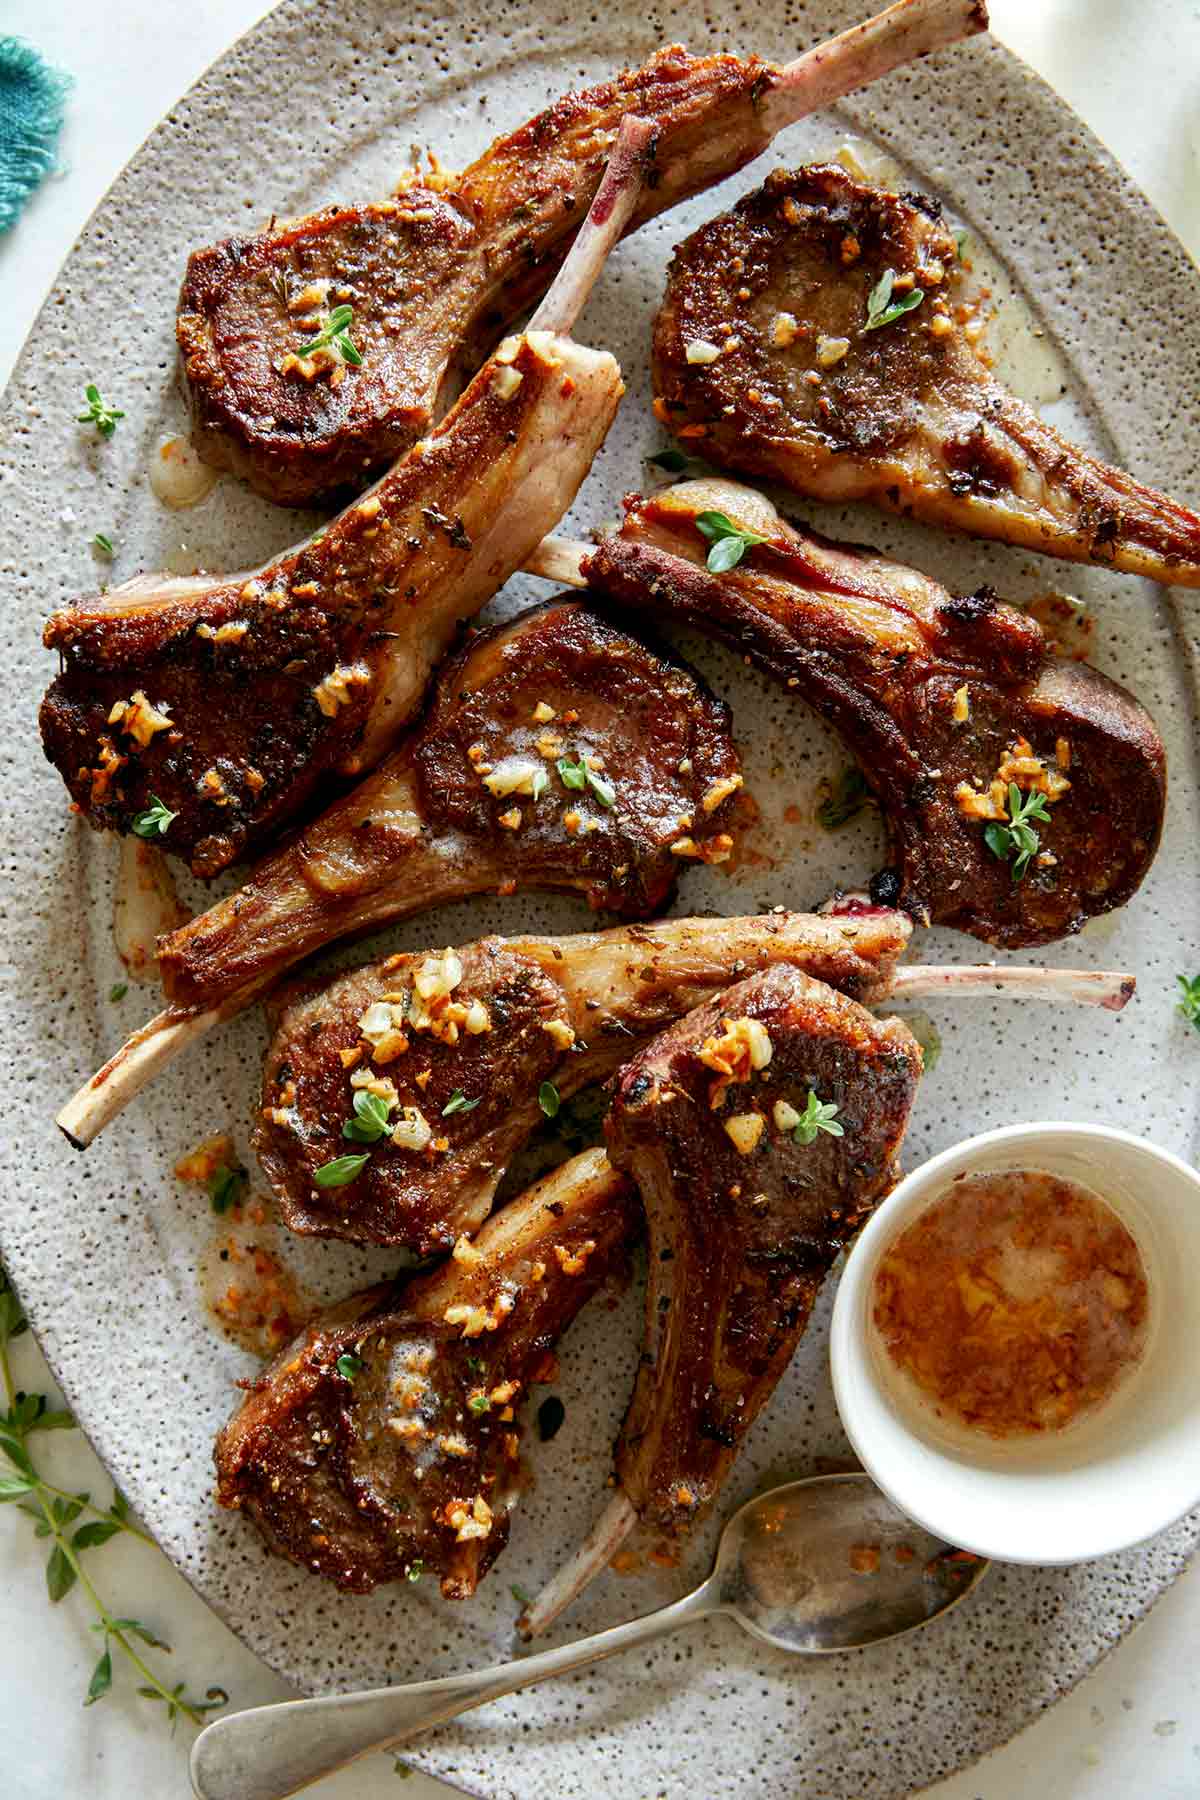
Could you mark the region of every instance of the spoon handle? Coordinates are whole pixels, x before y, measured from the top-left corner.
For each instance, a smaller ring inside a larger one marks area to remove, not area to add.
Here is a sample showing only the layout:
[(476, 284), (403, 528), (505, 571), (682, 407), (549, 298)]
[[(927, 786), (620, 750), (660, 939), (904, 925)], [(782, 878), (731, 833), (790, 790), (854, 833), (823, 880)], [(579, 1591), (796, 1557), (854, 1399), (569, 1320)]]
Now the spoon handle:
[(198, 1800), (282, 1800), (365, 1754), (401, 1743), (468, 1710), (548, 1678), (559, 1676), (666, 1634), (720, 1607), (711, 1579), (686, 1597), (651, 1614), (572, 1643), (480, 1671), (384, 1689), (283, 1703), (249, 1710), (214, 1721), (196, 1738), (190, 1761), (191, 1781)]

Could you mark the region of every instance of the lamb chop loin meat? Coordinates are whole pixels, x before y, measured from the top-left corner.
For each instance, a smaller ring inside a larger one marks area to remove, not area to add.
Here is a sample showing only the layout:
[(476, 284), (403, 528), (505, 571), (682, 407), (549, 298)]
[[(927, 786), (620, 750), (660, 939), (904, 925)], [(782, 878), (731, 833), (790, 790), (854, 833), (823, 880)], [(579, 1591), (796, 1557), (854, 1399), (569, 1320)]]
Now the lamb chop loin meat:
[[(285, 1004), (266, 1060), (256, 1150), (292, 1231), (409, 1247), (423, 1254), (446, 1249), (486, 1218), (504, 1171), (541, 1122), (547, 1082), (560, 1102), (610, 1075), (641, 1043), (729, 981), (730, 971), (792, 962), (866, 1001), (885, 996), (909, 934), (908, 920), (893, 911), (851, 908), (839, 916), (777, 915), (750, 918), (683, 920), (563, 938), (489, 938), (454, 951), (397, 955), (352, 971)], [(347, 1150), (363, 1157), (360, 1169), (345, 1183), (322, 1185)], [(357, 1140), (356, 1107), (377, 1108), (373, 1150)]]
[[(842, 735), (880, 804), (890, 840), (889, 865), (871, 884), (876, 900), (904, 906), (919, 922), (949, 925), (1009, 949), (1048, 942), (1078, 931), (1088, 919), (1125, 903), (1141, 883), (1157, 850), (1165, 808), (1165, 751), (1152, 720), (1128, 692), (1086, 664), (1049, 655), (1038, 623), (984, 591), (959, 598), (912, 569), (788, 526), (762, 496), (726, 480), (683, 483), (646, 499), (631, 497), (622, 529), (582, 559), (581, 572), (604, 596), (643, 615), (650, 608), (716, 635), (818, 710)], [(705, 515), (720, 514), (759, 537), (734, 568), (714, 575), (706, 567)], [(1015, 791), (1018, 811), (1033, 805), (1034, 854), (1012, 828)]]
[(162, 820), (155, 841), (190, 860), (194, 873), (209, 877), (273, 835), (331, 778), (358, 775), (376, 763), (420, 704), (430, 675), (461, 625), (487, 602), (573, 499), (612, 421), (624, 387), (614, 358), (576, 344), (567, 333), (639, 188), (649, 126), (626, 118), (594, 209), (532, 326), (500, 347), (443, 422), (405, 454), (382, 480), (316, 536), (252, 573), (212, 578), (147, 576), (53, 614), (43, 636), (64, 662), (41, 707), (42, 742), (79, 808), (99, 828), (134, 831), (149, 808)]
[(252, 1517), (270, 1548), (346, 1590), (362, 1593), (405, 1576), (437, 1575), (445, 1598), (469, 1598), (504, 1547), (522, 1484), (520, 1415), (532, 1383), (544, 1378), (553, 1345), (587, 1300), (623, 1265), (625, 1250), (641, 1223), (636, 1192), (598, 1150), (576, 1157), (493, 1217), (464, 1255), (423, 1274), (369, 1290), (319, 1316), (263, 1373), (216, 1441), (217, 1501)]
[[(234, 470), (272, 500), (295, 505), (363, 478), (364, 472), (400, 455), (418, 439), (507, 328), (545, 291), (601, 181), (606, 152), (622, 120), (633, 113), (651, 120), (655, 133), (654, 172), (629, 225), (631, 229), (729, 175), (761, 152), (783, 126), (920, 55), (986, 27), (983, 0), (901, 0), (900, 4), (781, 68), (754, 57), (692, 56), (677, 46), (660, 51), (639, 69), (557, 102), (493, 146), (460, 176), (415, 177), (387, 201), (360, 206), (337, 206), (193, 253), (179, 301), (177, 333), (197, 450), (209, 464)], [(362, 364), (348, 363), (334, 343), (305, 356), (305, 345), (325, 335), (339, 305), (352, 313), (352, 339)]]
[(623, 1066), (606, 1124), (610, 1160), (636, 1181), (645, 1209), (649, 1249), (644, 1338), (633, 1395), (616, 1447), (617, 1493), (580, 1555), (556, 1577), (521, 1623), (531, 1633), (542, 1629), (600, 1568), (637, 1522), (670, 1543), (684, 1536), (715, 1499), (755, 1418), (769, 1400), (809, 1321), (814, 1301), (833, 1263), (898, 1177), (898, 1157), (922, 1068), (920, 1047), (899, 1019), (879, 1020), (855, 1001), (792, 966), (773, 966), (738, 982), (667, 1029)]
[[(729, 212), (703, 225), (677, 250), (654, 331), (655, 407), (660, 419), (710, 462), (784, 483), (804, 495), (839, 502), (862, 498), (926, 522), (1187, 587), (1200, 586), (1200, 516), (1072, 446), (994, 378), (955, 310), (965, 280), (955, 241), (936, 203), (919, 194), (900, 195), (867, 185), (834, 163), (777, 171)], [(869, 299), (891, 275), (893, 304), (910, 308), (884, 324), (871, 324)]]
[(59, 1118), (75, 1142), (88, 1143), (152, 1072), (192, 1038), (245, 1008), (293, 966), (329, 943), (456, 898), (526, 885), (581, 893), (595, 906), (629, 918), (650, 917), (666, 905), (678, 876), (693, 863), (728, 858), (733, 840), (727, 826), (741, 777), (727, 709), (686, 668), (656, 653), (574, 598), (536, 608), (470, 639), (441, 667), (426, 715), (372, 774), (260, 863), (241, 889), (159, 942), (159, 968), (170, 1005), (98, 1072)]
[[(256, 1147), (288, 1225), (297, 1232), (409, 1245), (423, 1252), (447, 1247), (486, 1216), (504, 1171), (541, 1121), (547, 1083), (560, 1103), (608, 1075), (656, 1033), (740, 974), (781, 964), (795, 967), (868, 1005), (889, 999), (960, 998), (979, 992), (1121, 1009), (1134, 991), (1132, 979), (1118, 974), (1026, 968), (896, 966), (912, 928), (906, 915), (873, 905), (862, 896), (844, 894), (814, 914), (685, 919), (566, 937), (489, 938), (460, 948), (394, 956), (270, 1001), (276, 1029), (266, 1060)], [(323, 1185), (320, 1173), (349, 1150), (364, 1153), (359, 1108), (376, 1111), (368, 1137), (375, 1147), (343, 1184)]]

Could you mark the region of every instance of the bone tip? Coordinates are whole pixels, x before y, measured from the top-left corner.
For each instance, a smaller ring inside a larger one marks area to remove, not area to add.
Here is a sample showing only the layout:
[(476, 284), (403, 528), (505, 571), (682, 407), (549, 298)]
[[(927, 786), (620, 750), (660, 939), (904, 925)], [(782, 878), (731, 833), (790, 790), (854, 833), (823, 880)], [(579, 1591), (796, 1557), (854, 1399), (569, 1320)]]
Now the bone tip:
[(82, 1152), (88, 1148), (90, 1140), (81, 1138), (75, 1134), (64, 1120), (64, 1115), (59, 1115), (54, 1122), (62, 1134), (73, 1149)]
[(1136, 993), (1136, 978), (1132, 975), (1124, 975), (1120, 979), (1116, 989), (1104, 1000), (1103, 1004), (1107, 1009), (1118, 1013), (1122, 1011)]

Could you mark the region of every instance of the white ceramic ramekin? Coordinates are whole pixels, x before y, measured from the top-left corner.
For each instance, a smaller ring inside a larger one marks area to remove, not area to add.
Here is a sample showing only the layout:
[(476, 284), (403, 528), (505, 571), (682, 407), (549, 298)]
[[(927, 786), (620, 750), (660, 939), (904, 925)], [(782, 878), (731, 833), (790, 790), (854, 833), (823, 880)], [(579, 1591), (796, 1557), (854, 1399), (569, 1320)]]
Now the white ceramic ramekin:
[[(1123, 1131), (1088, 1124), (1052, 1123), (1004, 1127), (967, 1140), (906, 1176), (877, 1210), (848, 1256), (831, 1319), (831, 1365), (836, 1400), (845, 1429), (865, 1469), (903, 1512), (947, 1541), (999, 1561), (1062, 1565), (1105, 1555), (1147, 1539), (1200, 1502), (1200, 1176), (1179, 1158)], [(1150, 1331), (1144, 1355), (1107, 1404), (1063, 1432), (1001, 1444), (942, 1424), (914, 1398), (894, 1369), (869, 1322), (872, 1287), (880, 1259), (898, 1234), (960, 1175), (1035, 1168), (1080, 1182), (1105, 1198), (1132, 1231), (1145, 1260), (1151, 1300)]]

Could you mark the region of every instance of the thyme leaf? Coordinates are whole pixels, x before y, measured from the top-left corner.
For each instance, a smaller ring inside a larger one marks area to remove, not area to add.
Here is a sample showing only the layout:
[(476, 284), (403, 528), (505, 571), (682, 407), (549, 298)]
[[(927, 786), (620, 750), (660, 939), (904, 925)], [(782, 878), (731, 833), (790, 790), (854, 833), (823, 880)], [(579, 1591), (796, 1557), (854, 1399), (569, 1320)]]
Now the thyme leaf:
[(1015, 783), (1010, 781), (1007, 794), (1008, 822), (991, 821), (985, 828), (984, 837), (989, 849), (1001, 860), (1012, 860), (1011, 879), (1014, 886), (1023, 878), (1033, 857), (1040, 850), (1040, 836), (1029, 821), (1049, 822), (1050, 816), (1045, 795), (1036, 791), (1023, 795)]
[(125, 417), (124, 412), (109, 406), (102, 398), (98, 388), (93, 382), (85, 386), (85, 398), (88, 409), (85, 413), (77, 416), (77, 422), (94, 425), (98, 433), (106, 439), (111, 438), (116, 428), (116, 423)]
[(707, 559), (707, 568), (714, 573), (726, 572), (741, 562), (748, 548), (766, 542), (764, 537), (738, 526), (722, 512), (709, 510), (698, 514), (695, 521), (698, 529), (711, 545)]
[(179, 813), (170, 810), (156, 795), (150, 793), (150, 806), (135, 816), (131, 824), (131, 829), (134, 834), (144, 839), (150, 839), (159, 835), (164, 835)]
[(897, 273), (892, 269), (887, 268), (870, 292), (867, 303), (867, 316), (862, 328), (863, 332), (879, 329), (892, 323), (921, 304), (924, 297), (924, 289), (914, 287), (894, 302), (892, 298)]
[(813, 1142), (820, 1131), (834, 1137), (844, 1137), (844, 1126), (836, 1119), (840, 1108), (834, 1103), (823, 1103), (811, 1088), (807, 1097), (806, 1107), (793, 1131), (794, 1142), (805, 1147)]

